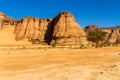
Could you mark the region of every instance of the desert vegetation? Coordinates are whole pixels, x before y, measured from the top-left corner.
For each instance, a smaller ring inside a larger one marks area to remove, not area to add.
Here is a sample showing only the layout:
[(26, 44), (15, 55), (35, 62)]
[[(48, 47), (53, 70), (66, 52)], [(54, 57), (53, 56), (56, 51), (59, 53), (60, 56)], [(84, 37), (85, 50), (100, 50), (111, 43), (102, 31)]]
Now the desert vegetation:
[(87, 36), (88, 41), (93, 41), (91, 42), (95, 43), (96, 47), (100, 47), (103, 43), (104, 40), (105, 42), (106, 36), (107, 33), (100, 30), (96, 30), (94, 31), (90, 31)]

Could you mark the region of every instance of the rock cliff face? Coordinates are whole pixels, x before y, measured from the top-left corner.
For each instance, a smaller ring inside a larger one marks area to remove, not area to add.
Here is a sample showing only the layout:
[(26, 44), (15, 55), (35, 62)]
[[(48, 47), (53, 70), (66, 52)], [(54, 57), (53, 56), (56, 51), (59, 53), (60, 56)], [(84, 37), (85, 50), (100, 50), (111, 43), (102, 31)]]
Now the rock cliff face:
[(1, 12), (0, 13), (0, 31), (2, 28), (2, 24), (4, 17), (5, 19), (5, 14)]
[(61, 45), (70, 45), (81, 44), (87, 40), (85, 40), (86, 38), (86, 34), (82, 29), (77, 23), (74, 18), (73, 15), (68, 12), (64, 11), (60, 13), (56, 17), (52, 19), (53, 18), (42, 19), (30, 17), (27, 17), (17, 22), (17, 25), (16, 25), (14, 33), (16, 34), (16, 40), (20, 40), (26, 38), (33, 43), (45, 43), (50, 44), (53, 39), (56, 43), (56, 44)]
[(16, 35), (16, 40), (21, 40), (25, 38), (28, 38), (29, 41), (33, 43), (46, 43), (45, 39), (46, 35), (46, 33), (47, 29), (51, 26), (49, 25), (52, 20), (53, 19), (48, 18), (46, 19), (42, 19), (30, 17), (27, 17), (23, 19), (19, 21), (18, 21), (16, 26), (14, 32)]
[(7, 16), (2, 12), (0, 12), (0, 30), (2, 30), (2, 29), (12, 25), (13, 26), (15, 26), (16, 21), (13, 19)]
[(106, 42), (113, 43), (119, 43), (120, 45), (120, 25), (119, 27), (109, 28), (102, 28), (103, 31), (107, 32), (107, 37)]
[(25, 39), (28, 39), (31, 43), (36, 44), (36, 43), (39, 44), (51, 44), (51, 43), (53, 40), (57, 43), (55, 44), (62, 45), (70, 45), (83, 44), (87, 42), (86, 38), (86, 34), (82, 28), (78, 24), (75, 20), (73, 16), (73, 15), (66, 11), (64, 11), (60, 13), (54, 18), (49, 18), (43, 19), (32, 17), (26, 17), (23, 19), (19, 20), (13, 19), (5, 15), (4, 13), (0, 12), (0, 30), (1, 30), (7, 27), (15, 27), (14, 32), (15, 36), (15, 40), (18, 41)]
[[(120, 43), (120, 26), (112, 28), (100, 28), (94, 25), (90, 25), (86, 27), (85, 32), (84, 31), (75, 20), (73, 15), (70, 13), (66, 11), (62, 11), (64, 12), (60, 12), (55, 18), (46, 18), (44, 19), (32, 17), (26, 17), (23, 19), (19, 19), (21, 20), (14, 19), (5, 15), (4, 13), (0, 12), (0, 30), (6, 29), (6, 28), (10, 27), (14, 28), (15, 39), (16, 41), (20, 41), (26, 39), (30, 42), (34, 44), (50, 44), (54, 41), (57, 45), (74, 45), (87, 44), (88, 41), (86, 39), (86, 33), (88, 33), (90, 31), (97, 30), (95, 29), (100, 29), (108, 33), (105, 42), (116, 43)], [(2, 34), (4, 32), (3, 30)]]
[(107, 36), (104, 42), (109, 43), (117, 43), (118, 44), (119, 43), (120, 45), (120, 26), (109, 28), (100, 28), (95, 25), (90, 25), (85, 28), (85, 32), (88, 33), (91, 31), (93, 31), (99, 29), (106, 32), (107, 34), (106, 33)]
[(59, 15), (54, 18), (53, 28), (54, 26), (53, 34), (53, 40), (55, 40), (57, 44), (62, 44), (60, 45), (64, 44), (62, 45), (67, 44), (65, 45), (74, 44), (72, 45), (76, 44), (80, 44), (84, 42), (82, 41), (85, 41), (86, 34), (81, 27), (82, 26), (79, 26), (77, 22), (75, 20), (73, 16), (73, 15), (66, 11), (59, 13)]

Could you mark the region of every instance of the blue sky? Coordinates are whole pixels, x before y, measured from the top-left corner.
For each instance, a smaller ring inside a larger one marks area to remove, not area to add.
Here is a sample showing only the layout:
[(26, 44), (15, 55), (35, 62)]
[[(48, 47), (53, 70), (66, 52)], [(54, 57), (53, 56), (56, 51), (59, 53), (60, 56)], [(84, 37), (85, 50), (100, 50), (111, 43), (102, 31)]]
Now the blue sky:
[(74, 15), (76, 20), (82, 27), (83, 28), (88, 25), (91, 24), (95, 24), (99, 26), (100, 27), (110, 27), (120, 25), (120, 0), (0, 0), (0, 11), (1, 11), (14, 18), (24, 18), (26, 16), (32, 16), (42, 18), (54, 17), (61, 11), (66, 10), (70, 12)]

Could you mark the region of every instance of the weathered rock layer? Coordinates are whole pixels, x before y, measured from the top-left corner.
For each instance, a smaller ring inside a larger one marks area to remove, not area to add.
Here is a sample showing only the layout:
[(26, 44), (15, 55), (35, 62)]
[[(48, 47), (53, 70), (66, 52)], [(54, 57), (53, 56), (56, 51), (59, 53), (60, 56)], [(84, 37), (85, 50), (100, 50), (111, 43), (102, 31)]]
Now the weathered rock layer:
[(120, 44), (120, 26), (108, 28), (99, 28), (98, 26), (94, 25), (90, 25), (85, 28), (85, 32), (88, 33), (91, 31), (93, 31), (99, 29), (107, 33), (106, 36), (107, 34), (105, 41), (103, 42), (108, 43), (113, 43)]
[(25, 39), (26, 39), (30, 42), (34, 44), (50, 44), (54, 41), (56, 44), (61, 45), (74, 45), (87, 44), (86, 35), (89, 31), (93, 31), (97, 29), (100, 29), (106, 32), (107, 32), (107, 36), (105, 41), (103, 42), (112, 43), (120, 43), (120, 26), (115, 27), (111, 28), (100, 28), (94, 25), (90, 25), (86, 27), (85, 32), (84, 31), (79, 24), (75, 21), (74, 16), (70, 13), (66, 11), (62, 11), (64, 12), (60, 12), (55, 18), (45, 18), (41, 19), (41, 18), (30, 17), (26, 17), (23, 19), (14, 19), (5, 15), (4, 13), (0, 12), (0, 30), (1, 30), (5, 29), (9, 27), (13, 27), (15, 28), (13, 33), (15, 34), (15, 40), (18, 41)]
[(6, 16), (4, 13), (0, 13), (0, 18), (1, 16), (0, 21), (1, 19), (0, 25), (0, 29), (4, 29), (5, 25), (4, 27), (5, 24), (9, 26), (11, 25), (15, 26), (14, 33), (16, 35), (15, 39), (18, 41), (26, 38), (32, 43), (37, 44), (35, 43), (40, 44), (49, 44), (54, 40), (56, 44), (61, 45), (70, 45), (83, 44), (87, 42), (86, 38), (86, 34), (82, 28), (78, 24), (75, 20), (73, 16), (73, 15), (66, 11), (64, 11), (60, 13), (54, 18), (49, 18), (43, 19), (31, 17), (25, 17), (25, 18), (20, 20), (16, 20)]
[(11, 25), (13, 25), (14, 26), (16, 21), (13, 19), (7, 16), (2, 12), (0, 12), (0, 30), (2, 30), (2, 29), (7, 27)]
[(16, 34), (16, 40), (21, 40), (25, 38), (29, 38), (27, 39), (33, 43), (45, 43), (45, 39), (46, 35), (45, 37), (47, 29), (50, 27), (49, 25), (52, 20), (53, 19), (48, 18), (46, 19), (42, 19), (30, 17), (27, 17), (17, 22), (17, 25), (16, 25), (14, 33)]
[(120, 44), (120, 26), (112, 28), (102, 28), (103, 31), (107, 32), (107, 37), (106, 42), (113, 43)]
[(81, 27), (82, 26), (79, 26), (77, 22), (75, 20), (73, 16), (73, 15), (68, 12), (65, 11), (59, 14), (59, 15), (54, 18), (54, 25), (53, 38), (56, 42), (58, 44), (67, 44), (65, 45), (74, 44), (80, 44), (84, 42), (82, 41), (86, 40), (83, 38), (87, 35), (86, 34)]

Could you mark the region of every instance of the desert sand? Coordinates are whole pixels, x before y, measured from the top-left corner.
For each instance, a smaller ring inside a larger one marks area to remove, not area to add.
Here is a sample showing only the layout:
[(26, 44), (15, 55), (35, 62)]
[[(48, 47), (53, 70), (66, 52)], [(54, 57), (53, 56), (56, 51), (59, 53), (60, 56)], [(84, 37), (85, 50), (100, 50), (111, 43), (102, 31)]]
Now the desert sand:
[(2, 30), (0, 30), (0, 45), (31, 45), (31, 43), (26, 39), (24, 39), (20, 41), (16, 41), (15, 38), (14, 30), (14, 26), (4, 26), (6, 27)]
[(120, 47), (109, 47), (105, 48), (101, 48), (81, 49), (72, 49), (62, 48), (56, 49), (58, 48), (50, 49), (5, 49), (1, 48), (0, 51), (0, 80), (120, 80)]

